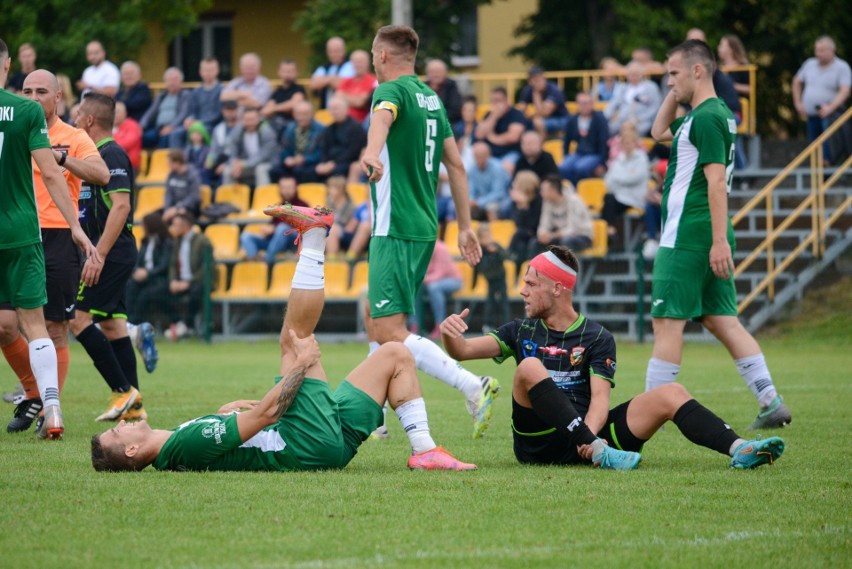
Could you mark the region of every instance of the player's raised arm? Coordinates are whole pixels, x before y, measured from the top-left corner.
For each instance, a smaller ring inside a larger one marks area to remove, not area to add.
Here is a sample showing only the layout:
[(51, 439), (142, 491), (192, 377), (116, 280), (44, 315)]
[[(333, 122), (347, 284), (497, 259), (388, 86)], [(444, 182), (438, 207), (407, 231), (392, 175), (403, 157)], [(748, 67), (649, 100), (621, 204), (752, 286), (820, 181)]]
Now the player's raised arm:
[(493, 336), (487, 335), (469, 339), (463, 336), (468, 331), (468, 326), (464, 319), (470, 314), (469, 308), (465, 308), (460, 314), (450, 314), (440, 325), (443, 343), (448, 355), (460, 361), (475, 359), (483, 359), (496, 357), (501, 355), (501, 350), (497, 341)]
[[(70, 172), (82, 180), (94, 184), (105, 186), (110, 182), (110, 172), (104, 161), (100, 155), (94, 154), (83, 159), (67, 156), (63, 164)], [(57, 155), (60, 151), (54, 151), (54, 156), (57, 160), (61, 157)]]
[(482, 256), (482, 251), (477, 237), (471, 226), (471, 221), (468, 184), (466, 173), (454, 137), (445, 137), (442, 161), (447, 169), (452, 197), (455, 205), (459, 230), (459, 248), (466, 261), (472, 266), (478, 264)]
[(671, 123), (675, 122), (678, 104), (674, 91), (670, 91), (663, 101), (659, 109), (651, 130), (651, 135), (656, 141), (661, 142), (673, 140), (673, 135), (670, 130)]
[(378, 109), (372, 113), (367, 138), (367, 145), (361, 161), (361, 167), (363, 171), (368, 177), (368, 182), (378, 182), (381, 178), (383, 174), (383, 165), (379, 155), (387, 140), (389, 131), (394, 119), (392, 112), (388, 109)]

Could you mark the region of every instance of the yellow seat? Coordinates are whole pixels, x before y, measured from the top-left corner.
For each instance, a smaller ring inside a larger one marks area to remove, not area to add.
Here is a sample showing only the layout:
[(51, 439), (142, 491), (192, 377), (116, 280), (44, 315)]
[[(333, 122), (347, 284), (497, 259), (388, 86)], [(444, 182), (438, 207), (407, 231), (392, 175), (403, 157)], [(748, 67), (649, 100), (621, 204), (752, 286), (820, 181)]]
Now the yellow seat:
[(250, 189), (248, 185), (242, 184), (232, 184), (228, 185), (223, 185), (218, 187), (215, 194), (215, 203), (229, 203), (238, 208), (240, 212), (244, 214), (249, 209), (250, 195)]
[(200, 204), (201, 210), (208, 208), (212, 203), (212, 190), (210, 186), (205, 184), (200, 186)]
[(204, 233), (213, 246), (214, 259), (219, 260), (232, 260), (241, 258), (239, 250), (239, 226), (232, 224), (219, 223), (209, 225)]
[(298, 185), (297, 193), (298, 197), (312, 207), (318, 206), (325, 207), (327, 200), (327, 189), (325, 184), (321, 183), (303, 183)]
[(360, 183), (348, 183), (347, 190), (354, 205), (359, 205), (366, 201), (370, 198), (370, 187), (368, 184)]
[(158, 149), (151, 152), (145, 176), (141, 175), (136, 180), (137, 184), (164, 183), (169, 174), (168, 163), (168, 157), (169, 149)]
[(477, 104), (476, 121), (481, 122), (487, 113), (490, 112), (490, 104)]
[(277, 184), (266, 184), (255, 188), (253, 196), (251, 200), (251, 206), (247, 213), (247, 217), (253, 219), (270, 219), (262, 211), (267, 206), (281, 203), (281, 198), (279, 188)]
[(513, 220), (498, 220), (490, 223), (489, 225), (493, 239), (503, 248), (508, 248), (512, 238), (516, 230), (516, 226)]
[(227, 292), (224, 296), (230, 298), (257, 298), (265, 296), (267, 291), (268, 267), (266, 263), (254, 261), (244, 261), (236, 264), (233, 269), (231, 280), (231, 284)]
[(566, 108), (570, 114), (577, 114), (578, 109), (576, 101), (569, 101), (565, 103)]
[(282, 299), (289, 297), (292, 289), (292, 281), (296, 268), (296, 261), (285, 261), (277, 263), (273, 266), (271, 280), (266, 296), (270, 298)]
[(140, 222), (148, 214), (158, 210), (163, 209), (164, 204), (165, 190), (165, 186), (150, 186), (139, 190), (134, 211), (134, 219)]
[(144, 229), (142, 225), (132, 225), (132, 232), (137, 244), (137, 249), (141, 248), (143, 237), (144, 239)]
[(517, 267), (515, 262), (511, 260), (504, 260), (503, 264), (506, 275), (506, 282), (507, 300), (513, 298), (516, 287), (517, 281)]
[(214, 277), (213, 290), (210, 296), (215, 299), (224, 297), (227, 290), (227, 266), (222, 263), (215, 263), (215, 273)]
[[(454, 257), (460, 257), (461, 253), (458, 244), (459, 229), (457, 221), (454, 220), (447, 222), (443, 239), (451, 256)], [(471, 224), (472, 229), (476, 231), (480, 222), (473, 221)]]
[(576, 189), (578, 194), (587, 205), (592, 213), (596, 214), (600, 214), (603, 206), (606, 190), (605, 181), (601, 178), (586, 178), (579, 181)]
[(509, 297), (520, 296), (520, 292), (524, 285), (524, 276), (529, 266), (529, 261), (524, 261), (520, 266), (518, 273), (518, 277), (514, 284), (512, 288), (509, 289)]
[(358, 295), (352, 295), (349, 285), (349, 267), (348, 263), (342, 262), (325, 262), (325, 294), (327, 298), (351, 298)]
[(359, 296), (368, 289), (368, 284), (369, 266), (367, 261), (361, 261), (356, 263), (352, 269), (352, 282), (349, 288), (351, 296)]
[(597, 219), (593, 221), (593, 241), (591, 247), (581, 252), (581, 255), (588, 257), (605, 257), (608, 251), (608, 228), (607, 223), (603, 220)]
[(656, 142), (653, 138), (648, 137), (644, 137), (640, 140), (646, 152), (650, 152), (653, 148), (655, 146)]
[(318, 109), (314, 115), (314, 119), (321, 124), (325, 126), (329, 126), (333, 121), (330, 112), (326, 109)]
[(454, 263), (462, 275), (462, 288), (454, 294), (463, 298), (484, 298), (487, 294), (487, 281), (483, 278), (478, 278), (474, 283), (474, 269), (465, 261), (454, 261)]
[(751, 132), (751, 126), (749, 120), (749, 99), (744, 97), (740, 97), (739, 100), (741, 105), (742, 119), (741, 123), (737, 126), (737, 134), (742, 135), (749, 135)]
[(543, 145), (543, 150), (551, 155), (558, 166), (564, 158), (564, 145), (562, 139), (552, 139), (544, 142)]

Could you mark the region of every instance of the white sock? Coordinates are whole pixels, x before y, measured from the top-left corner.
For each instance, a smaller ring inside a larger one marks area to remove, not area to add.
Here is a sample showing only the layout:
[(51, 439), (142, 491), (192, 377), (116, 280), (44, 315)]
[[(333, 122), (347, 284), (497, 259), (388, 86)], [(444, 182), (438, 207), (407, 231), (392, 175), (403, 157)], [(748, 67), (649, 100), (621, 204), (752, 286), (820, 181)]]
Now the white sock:
[(368, 357), (374, 353), (380, 346), (379, 342), (374, 341), (370, 341), (369, 344), (369, 348)]
[(58, 375), (57, 358), (55, 347), (52, 341), (48, 338), (38, 338), (29, 343), (29, 355), (31, 368), (36, 379), (40, 394), (44, 407), (52, 405), (59, 405)]
[(592, 463), (598, 463), (601, 461), (601, 457), (606, 447), (604, 443), (600, 438), (596, 438), (596, 440), (591, 443), (592, 451)]
[(755, 355), (735, 360), (735, 363), (738, 371), (759, 402), (760, 407), (768, 407), (777, 396), (777, 393), (763, 355), (761, 352)]
[(310, 229), (301, 236), (302, 250), (306, 249), (312, 249), (317, 251), (324, 252), (325, 250), (327, 236), (327, 232), (324, 228), (318, 227)]
[(658, 387), (672, 383), (675, 381), (680, 368), (680, 365), (669, 362), (652, 357), (649, 361), (646, 372), (646, 392)]
[[(324, 251), (310, 248), (303, 244), (302, 248), (293, 278), (292, 285), (292, 289), (321, 290), (324, 288)], [(305, 236), (313, 232), (319, 229), (311, 229)]]
[(729, 456), (733, 457), (735, 451), (739, 446), (745, 442), (746, 442), (745, 439), (739, 438), (732, 443), (732, 444), (728, 452)]
[(419, 454), (435, 448), (437, 446), (431, 437), (429, 429), (424, 398), (421, 397), (404, 403), (395, 409), (396, 413), (409, 440), (414, 454)]
[(411, 351), (414, 356), (417, 369), (429, 374), (462, 392), (468, 400), (478, 397), (482, 389), (480, 377), (465, 369), (455, 360), (448, 355), (439, 347), (430, 340), (411, 333), (404, 341), (404, 345)]

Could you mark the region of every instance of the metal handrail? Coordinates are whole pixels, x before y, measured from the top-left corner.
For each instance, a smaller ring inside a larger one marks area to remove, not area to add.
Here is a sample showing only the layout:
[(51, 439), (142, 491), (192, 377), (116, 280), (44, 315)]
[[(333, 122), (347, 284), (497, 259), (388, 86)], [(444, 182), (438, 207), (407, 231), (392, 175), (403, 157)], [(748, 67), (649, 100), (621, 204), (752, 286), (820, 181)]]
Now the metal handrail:
[[(775, 299), (775, 279), (810, 246), (815, 257), (820, 257), (825, 254), (826, 247), (825, 238), (827, 230), (840, 218), (844, 211), (852, 206), (852, 196), (846, 198), (836, 210), (826, 216), (825, 194), (852, 165), (852, 156), (846, 159), (827, 180), (823, 177), (824, 166), (823, 144), (839, 129), (852, 118), (852, 108), (850, 108), (793, 160), (731, 218), (734, 227), (762, 203), (765, 209), (766, 225), (766, 237), (739, 263), (734, 272), (735, 277), (745, 272), (765, 250), (767, 257), (766, 276), (740, 302), (738, 308), (741, 313), (746, 308), (766, 289), (770, 301)], [(775, 228), (773, 204), (774, 190), (797, 168), (810, 159), (811, 182), (809, 195)], [(811, 230), (797, 247), (793, 249), (781, 263), (775, 265), (775, 241), (809, 208), (811, 213)]]

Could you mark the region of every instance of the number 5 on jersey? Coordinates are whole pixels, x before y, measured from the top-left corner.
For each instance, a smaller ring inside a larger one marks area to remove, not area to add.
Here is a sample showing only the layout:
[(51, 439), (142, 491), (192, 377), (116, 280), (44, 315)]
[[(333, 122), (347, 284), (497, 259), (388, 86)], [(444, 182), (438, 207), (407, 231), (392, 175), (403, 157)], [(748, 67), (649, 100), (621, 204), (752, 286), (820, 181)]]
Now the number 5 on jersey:
[(435, 140), (437, 133), (437, 121), (434, 119), (426, 119), (426, 142), (425, 163), (425, 167), (428, 172), (433, 172), (433, 162), (436, 145)]

